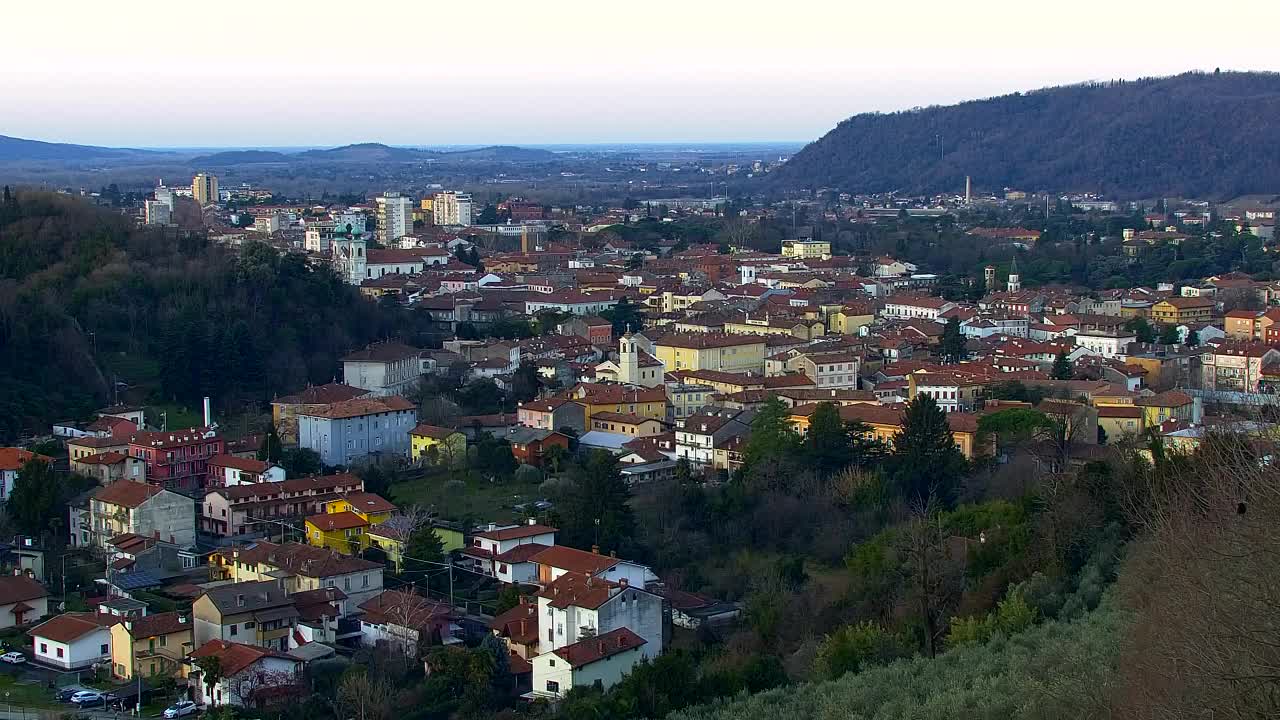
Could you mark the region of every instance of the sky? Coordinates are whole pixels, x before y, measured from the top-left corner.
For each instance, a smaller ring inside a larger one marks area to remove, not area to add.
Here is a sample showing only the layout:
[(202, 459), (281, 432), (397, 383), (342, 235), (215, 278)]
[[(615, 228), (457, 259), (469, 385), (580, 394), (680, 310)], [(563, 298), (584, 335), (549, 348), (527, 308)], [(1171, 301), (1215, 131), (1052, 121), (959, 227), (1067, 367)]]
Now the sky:
[(1075, 2), (792, 0), (773, 2), (705, 0), (570, 0), (451, 2), (444, 0), (306, 0), (223, 0), (217, 3), (78, 0), (58, 2), (5, 2), (2, 24), (32, 31), (6, 32), (0, 47), (0, 134), (44, 140), (131, 147), (321, 146), (371, 141), (405, 145), (627, 142), (806, 141), (820, 136), (845, 117), (862, 112), (899, 110), (1081, 81), (1165, 75), (1191, 70), (1280, 70), (1280, 3), (1262, 0)]

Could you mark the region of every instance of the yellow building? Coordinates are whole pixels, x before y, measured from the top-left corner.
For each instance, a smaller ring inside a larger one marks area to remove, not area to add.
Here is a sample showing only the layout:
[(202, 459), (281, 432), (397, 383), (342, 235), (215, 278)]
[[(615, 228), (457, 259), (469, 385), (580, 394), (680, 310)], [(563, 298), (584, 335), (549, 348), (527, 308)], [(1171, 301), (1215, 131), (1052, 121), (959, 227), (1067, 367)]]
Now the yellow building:
[(425, 424), (419, 424), (410, 431), (411, 443), (411, 456), (413, 460), (433, 464), (458, 464), (465, 461), (467, 448), (466, 436), (458, 430)]
[(308, 543), (317, 547), (326, 547), (345, 554), (357, 554), (370, 545), (365, 533), (369, 527), (387, 521), (396, 509), (395, 505), (373, 493), (354, 493), (324, 504), (324, 513), (307, 517), (304, 522)]
[(813, 320), (777, 317), (771, 317), (767, 314), (762, 317), (753, 318), (749, 316), (740, 321), (732, 321), (724, 323), (724, 332), (731, 334), (777, 335), (792, 336), (805, 340), (818, 339), (827, 333), (823, 322)]
[[(365, 533), (369, 546), (380, 549), (386, 554), (387, 562), (396, 572), (400, 570), (408, 538), (399, 529), (388, 523), (371, 526)], [(464, 534), (460, 529), (439, 523), (432, 525), (432, 530), (441, 541), (443, 552), (448, 553), (465, 547)]]
[(679, 370), (717, 370), (731, 372), (763, 372), (766, 353), (766, 341), (762, 336), (709, 333), (673, 333), (653, 341), (654, 356), (663, 363), (667, 373)]
[(829, 314), (828, 323), (828, 332), (844, 335), (857, 335), (862, 327), (871, 325), (875, 319), (874, 311), (869, 306), (847, 305)]
[(666, 389), (661, 386), (650, 388), (636, 388), (618, 384), (578, 383), (568, 393), (569, 398), (584, 406), (584, 415), (588, 422), (598, 413), (623, 413), (661, 420), (666, 420), (668, 403)]
[(1164, 324), (1178, 325), (1183, 324), (1198, 324), (1210, 321), (1216, 303), (1212, 298), (1192, 297), (1171, 297), (1155, 303), (1150, 308), (1149, 317), (1152, 321)]
[(213, 175), (203, 173), (199, 173), (193, 177), (192, 186), (192, 193), (193, 197), (202, 207), (217, 204), (219, 197), (219, 189), (218, 178)]
[(1136, 399), (1134, 404), (1143, 410), (1143, 423), (1145, 427), (1155, 427), (1171, 419), (1177, 419), (1192, 422), (1197, 420), (1194, 415), (1194, 399), (1182, 392), (1172, 390), (1148, 397), (1140, 397)]
[[(902, 428), (903, 408), (868, 404), (855, 404), (838, 407), (840, 418), (846, 422), (862, 422), (868, 429), (868, 436), (891, 447), (895, 437)], [(989, 452), (991, 447), (979, 448), (977, 437), (977, 416), (968, 413), (952, 412), (947, 414), (947, 420), (955, 443), (965, 458), (973, 459), (975, 452)], [(818, 405), (814, 403), (794, 407), (789, 418), (794, 428), (803, 435), (807, 431), (811, 415)]]
[(1126, 436), (1136, 436), (1145, 431), (1144, 414), (1144, 408), (1132, 406), (1105, 406), (1098, 408), (1098, 423), (1105, 433), (1107, 443), (1111, 444)]
[(129, 680), (140, 674), (144, 677), (173, 675), (180, 671), (182, 659), (194, 649), (192, 625), (189, 614), (174, 612), (166, 612), (127, 619), (111, 627), (111, 638), (112, 672), (114, 677)]
[(664, 428), (663, 422), (655, 418), (626, 413), (608, 412), (599, 412), (592, 415), (590, 422), (592, 430), (629, 435), (635, 437), (645, 437), (662, 433)]
[(783, 257), (802, 259), (825, 259), (831, 257), (831, 243), (826, 241), (808, 240), (789, 240), (782, 243), (782, 253)]

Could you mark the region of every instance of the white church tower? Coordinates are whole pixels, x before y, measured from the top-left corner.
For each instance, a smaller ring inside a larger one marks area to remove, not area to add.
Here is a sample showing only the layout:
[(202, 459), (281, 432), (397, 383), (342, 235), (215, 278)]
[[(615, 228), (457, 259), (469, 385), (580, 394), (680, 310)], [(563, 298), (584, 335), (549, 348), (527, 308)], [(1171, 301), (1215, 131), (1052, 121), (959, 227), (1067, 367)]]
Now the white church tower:
[(1014, 258), (1011, 263), (1010, 272), (1008, 276), (1007, 287), (1008, 292), (1013, 293), (1019, 291), (1021, 286), (1019, 272), (1017, 267), (1016, 258)]
[(636, 342), (629, 330), (620, 337), (618, 369), (618, 376), (619, 382), (627, 384), (642, 385), (640, 376), (639, 363), (639, 355)]

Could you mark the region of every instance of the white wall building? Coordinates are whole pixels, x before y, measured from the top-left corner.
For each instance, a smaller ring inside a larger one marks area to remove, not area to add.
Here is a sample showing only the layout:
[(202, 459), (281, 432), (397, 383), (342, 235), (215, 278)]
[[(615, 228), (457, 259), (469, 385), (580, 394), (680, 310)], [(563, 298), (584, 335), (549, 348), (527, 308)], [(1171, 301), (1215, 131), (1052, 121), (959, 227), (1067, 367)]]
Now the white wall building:
[(110, 645), (111, 639), (110, 627), (120, 620), (116, 617), (91, 613), (67, 613), (48, 620), (30, 631), (33, 641), (33, 652), (36, 662), (69, 670), (87, 668), (98, 662), (111, 659)]
[(169, 204), (159, 200), (147, 200), (145, 203), (145, 223), (148, 225), (167, 225), (171, 223), (172, 208)]
[(433, 198), (433, 217), (435, 225), (460, 226), (468, 226), (472, 224), (473, 218), (473, 200), (469, 194), (449, 191), (438, 193)]
[(1125, 354), (1129, 345), (1137, 341), (1136, 335), (1131, 333), (1120, 333), (1098, 330), (1084, 330), (1075, 333), (1076, 344), (1093, 354), (1108, 358), (1114, 358)]
[(389, 192), (376, 198), (377, 210), (377, 223), (379, 238), (385, 245), (392, 245), (403, 236), (411, 234), (413, 226), (412, 218), (413, 202), (409, 197), (402, 197), (399, 193)]
[(643, 658), (656, 656), (640, 636), (624, 627), (613, 632), (585, 639), (578, 643), (540, 654), (533, 658), (533, 696), (561, 697), (574, 687), (598, 684), (604, 689), (613, 686)]

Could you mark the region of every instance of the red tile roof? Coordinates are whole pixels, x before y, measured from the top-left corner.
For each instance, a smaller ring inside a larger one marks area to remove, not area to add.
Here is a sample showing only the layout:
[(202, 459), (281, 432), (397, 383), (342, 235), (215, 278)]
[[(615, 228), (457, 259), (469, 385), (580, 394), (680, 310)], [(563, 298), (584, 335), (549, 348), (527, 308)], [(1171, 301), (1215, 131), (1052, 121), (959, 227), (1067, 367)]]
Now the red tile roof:
[(19, 576), (0, 576), (0, 606), (47, 597), (50, 593), (39, 583), (23, 574)]
[(289, 655), (253, 646), (214, 639), (209, 641), (191, 653), (190, 658), (218, 657), (220, 661), (220, 668), (224, 677), (231, 677), (246, 669), (264, 658), (271, 657), (298, 661)]
[(561, 647), (553, 652), (567, 662), (574, 668), (579, 668), (620, 653), (638, 648), (647, 642), (628, 628), (623, 627), (604, 634)]
[(18, 470), (27, 462), (33, 459), (43, 460), (50, 463), (53, 459), (46, 456), (36, 454), (20, 448), (8, 447), (4, 447), (0, 449), (0, 470)]
[(208, 464), (212, 466), (226, 467), (250, 473), (260, 474), (271, 467), (269, 463), (255, 459), (244, 458), (232, 455), (223, 454), (214, 456), (208, 459)]
[(162, 613), (151, 614), (125, 621), (125, 628), (128, 634), (136, 640), (172, 634), (191, 630), (192, 626), (190, 618), (183, 622), (181, 612), (164, 612)]
[(136, 508), (142, 505), (147, 500), (163, 491), (162, 488), (144, 483), (125, 480), (120, 480), (97, 490), (92, 497), (103, 503), (130, 508)]
[(530, 558), (533, 562), (568, 571), (585, 573), (594, 575), (618, 564), (618, 559), (565, 546), (554, 546), (543, 551)]
[(299, 414), (308, 416), (332, 419), (344, 419), (391, 412), (409, 411), (417, 408), (414, 404), (403, 397), (393, 395), (373, 398), (361, 398), (333, 403), (321, 409), (306, 411)]
[(446, 439), (461, 432), (455, 429), (442, 427), (426, 424), (419, 424), (411, 430), (409, 434), (414, 436), (427, 437), (440, 440)]
[(504, 541), (557, 532), (557, 528), (540, 524), (525, 524), (478, 533), (477, 537), (495, 541)]
[(343, 511), (345, 512), (317, 514), (307, 517), (305, 521), (323, 532), (330, 532), (367, 526), (368, 522), (355, 513)]
[(119, 622), (120, 618), (111, 615), (94, 613), (67, 613), (55, 617), (31, 629), (28, 634), (34, 637), (44, 638), (59, 643), (70, 643), (83, 636)]

